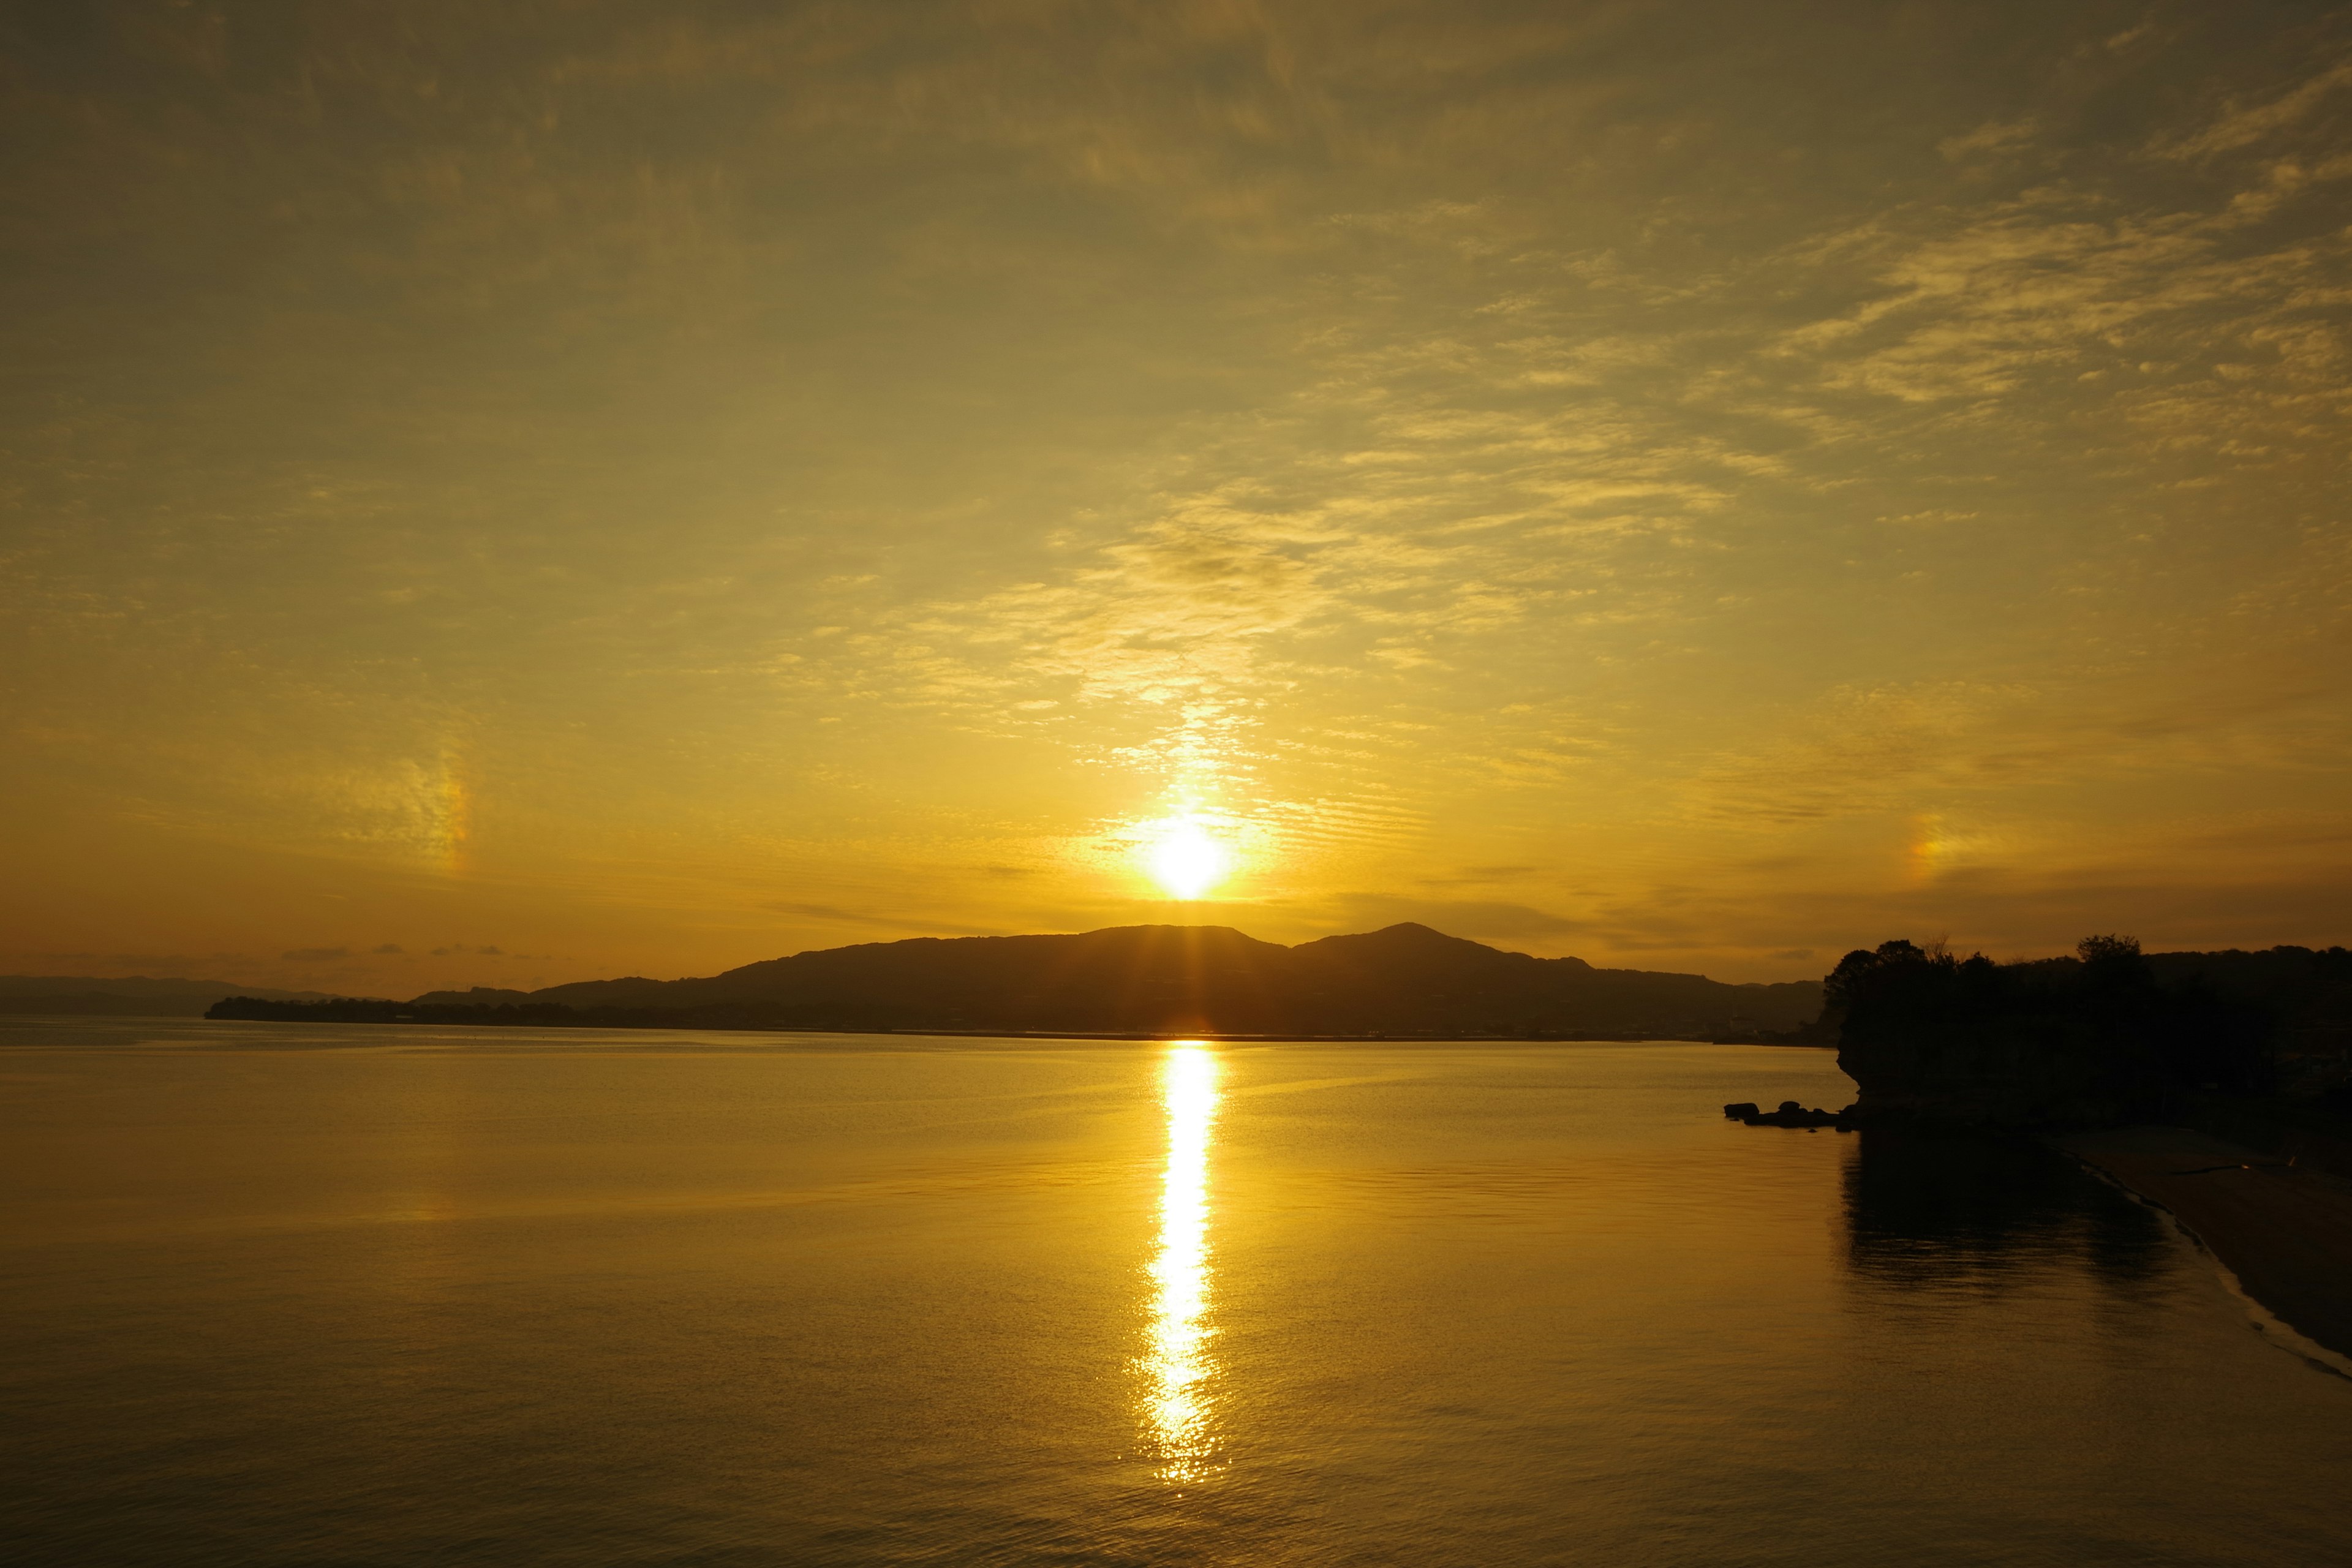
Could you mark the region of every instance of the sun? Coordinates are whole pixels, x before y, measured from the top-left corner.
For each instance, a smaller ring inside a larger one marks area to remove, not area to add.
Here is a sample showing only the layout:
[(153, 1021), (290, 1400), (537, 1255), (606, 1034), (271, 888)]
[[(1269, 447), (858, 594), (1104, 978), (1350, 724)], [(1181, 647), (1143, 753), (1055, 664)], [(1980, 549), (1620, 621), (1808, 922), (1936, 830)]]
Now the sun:
[(1228, 848), (1190, 816), (1177, 816), (1154, 825), (1154, 830), (1145, 845), (1143, 858), (1150, 873), (1175, 900), (1185, 901), (1196, 900), (1226, 878), (1232, 868), (1233, 858)]

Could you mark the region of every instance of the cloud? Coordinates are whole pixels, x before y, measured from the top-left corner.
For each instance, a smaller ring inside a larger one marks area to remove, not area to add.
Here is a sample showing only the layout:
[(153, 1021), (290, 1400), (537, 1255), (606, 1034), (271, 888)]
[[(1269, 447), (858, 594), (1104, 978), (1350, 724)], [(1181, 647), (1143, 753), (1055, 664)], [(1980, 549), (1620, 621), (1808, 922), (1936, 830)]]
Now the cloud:
[(2197, 686), (2156, 679), (2078, 679), (2001, 685), (1962, 681), (1845, 688), (1826, 694), (1811, 712), (1784, 716), (1783, 733), (1748, 751), (1722, 752), (1691, 780), (1687, 798), (1699, 815), (1787, 824), (1876, 812), (1915, 812), (1958, 801), (1988, 802), (2022, 785), (2046, 790), (2179, 771), (2334, 768), (2352, 759), (2352, 742), (2313, 724), (2332, 696), (2324, 684), (2276, 668), (2258, 673), (2207, 670)]
[(762, 905), (764, 909), (809, 920), (931, 935), (963, 936), (997, 934), (986, 927), (893, 915), (882, 912), (849, 910), (829, 904), (778, 901)]
[(157, 977), (186, 976), (203, 978), (208, 970), (229, 973), (255, 963), (250, 955), (223, 952), (201, 954), (142, 952), (26, 952), (15, 962), (31, 965), (33, 971), (58, 964), (78, 965), (110, 970), (129, 970)]
[(2029, 117), (2005, 121), (1989, 121), (1966, 133), (1946, 138), (1937, 143), (1937, 151), (1949, 162), (1961, 162), (1971, 154), (1985, 153), (1999, 154), (2011, 152), (2031, 142), (2041, 129), (2036, 121)]
[[(2243, 359), (2246, 373), (2264, 382), (2316, 384), (2288, 358), (2245, 354), (2246, 347), (2316, 326), (2315, 284), (2340, 271), (2348, 249), (2343, 235), (2284, 235), (2249, 246), (2240, 231), (2326, 179), (2352, 178), (2352, 159), (2277, 168), (2200, 211), (2167, 206), (2122, 206), (2114, 190), (2052, 182), (1962, 211), (1903, 209), (1876, 217), (1855, 244), (1882, 257), (1871, 279), (1873, 298), (1783, 333), (1770, 353), (1816, 363), (1824, 388), (1866, 392), (1916, 405), (2011, 396), (2036, 384), (2073, 383), (2060, 404), (2083, 403), (2085, 374), (2122, 376), (2114, 385), (2095, 387), (2089, 401), (2136, 397), (2145, 418), (2156, 409), (2140, 390), (2157, 362), (2202, 363), (2219, 357)], [(2191, 377), (2170, 377), (2200, 405), (2223, 401)], [(2192, 423), (2185, 406), (2168, 425)]]
[(2269, 138), (2307, 118), (2331, 92), (2352, 85), (2352, 60), (2343, 60), (2324, 68), (2287, 90), (2252, 104), (2234, 102), (2209, 126), (2197, 133), (2171, 140), (2159, 139), (2158, 145), (2160, 155), (2185, 160), (2208, 158), (2221, 153), (2238, 150)]
[(1421, 886), (1434, 887), (1476, 886), (1526, 879), (1541, 874), (1543, 868), (1532, 865), (1465, 866), (1452, 875), (1417, 879)]
[(1525, 905), (1494, 901), (1421, 899), (1373, 892), (1349, 892), (1332, 895), (1328, 901), (1342, 910), (1350, 930), (1365, 930), (1407, 921), (1425, 924), (1448, 934), (1478, 939), (1541, 938), (1589, 933), (1593, 928), (1590, 921), (1564, 917)]
[(346, 946), (297, 949), (286, 952), (280, 954), (282, 961), (310, 963), (342, 959), (352, 956), (351, 950)]
[(2247, 877), (2232, 881), (2176, 877), (2160, 865), (2034, 870), (1990, 867), (1959, 873), (1931, 885), (1895, 889), (1849, 889), (1831, 897), (1811, 889), (1775, 902), (1742, 899), (1699, 911), (1712, 936), (1743, 931), (1809, 937), (1818, 953), (1841, 952), (1897, 936), (1922, 942), (1947, 935), (1963, 952), (1981, 949), (1995, 957), (2045, 956), (2067, 952), (2084, 933), (2114, 930), (2139, 935), (2152, 951), (2272, 945), (2283, 942), (2326, 946), (2352, 926), (2352, 884), (2339, 876), (2300, 874)]
[(371, 952), (375, 955), (397, 955), (404, 952), (404, 949), (398, 943), (387, 942), (372, 949)]

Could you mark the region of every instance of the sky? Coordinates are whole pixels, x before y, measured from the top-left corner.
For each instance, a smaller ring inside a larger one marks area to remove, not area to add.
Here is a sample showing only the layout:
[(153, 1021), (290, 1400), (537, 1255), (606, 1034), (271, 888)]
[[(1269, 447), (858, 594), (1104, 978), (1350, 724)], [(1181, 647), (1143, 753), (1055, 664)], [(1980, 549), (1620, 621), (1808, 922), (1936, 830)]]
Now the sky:
[(2018, 957), (2119, 930), (2157, 949), (2352, 940), (2352, 7), (2304, 4), (1455, 0), (903, 0), (850, 3), (83, 3), (0, 5), (0, 970), (184, 975), (368, 994), (688, 973), (856, 942), (1186, 921), (1288, 942), (1408, 920), (1528, 952), (1746, 980), (1820, 975), (1847, 949), (1900, 936)]

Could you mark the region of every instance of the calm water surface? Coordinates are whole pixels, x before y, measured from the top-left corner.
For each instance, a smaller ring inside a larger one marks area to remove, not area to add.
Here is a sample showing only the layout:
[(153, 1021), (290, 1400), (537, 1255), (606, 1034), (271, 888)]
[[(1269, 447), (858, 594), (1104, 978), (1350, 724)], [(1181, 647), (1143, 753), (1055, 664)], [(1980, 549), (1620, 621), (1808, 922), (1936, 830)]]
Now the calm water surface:
[(1110, 1046), (729, 1035), (16, 1020), (0, 1026), (2, 1549), (14, 1563), (176, 1563), (2290, 1564), (2352, 1562), (2352, 1385), (2266, 1342), (2205, 1259), (2143, 1209), (2053, 1160), (1998, 1149), (1737, 1127), (1717, 1114), (1727, 1100), (1843, 1104), (1851, 1089), (1823, 1052), (1677, 1045)]

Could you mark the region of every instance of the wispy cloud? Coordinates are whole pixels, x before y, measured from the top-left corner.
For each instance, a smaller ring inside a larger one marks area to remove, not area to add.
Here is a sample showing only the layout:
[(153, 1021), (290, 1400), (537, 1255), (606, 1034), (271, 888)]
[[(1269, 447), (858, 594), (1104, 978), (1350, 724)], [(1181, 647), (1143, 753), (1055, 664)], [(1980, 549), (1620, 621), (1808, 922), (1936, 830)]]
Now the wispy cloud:
[[(2342, 780), (2347, 567), (2342, 433), (2352, 408), (2346, 37), (2326, 16), (2257, 29), (2223, 7), (2153, 12), (2128, 28), (2070, 7), (1916, 5), (1904, 49), (1844, 9), (1127, 1), (1090, 6), (929, 0), (906, 6), (452, 11), (405, 33), (339, 11), (223, 36), (200, 8), (113, 12), (80, 33), (12, 30), (0, 129), (46, 153), (0, 174), (11, 297), (0, 572), (13, 846), (84, 946), (309, 952), (328, 903), (371, 904), (331, 932), (450, 931), (444, 900), (462, 891), (509, 948), (706, 972), (797, 940), (1133, 916), (1135, 825), (1189, 803), (1248, 850), (1230, 898), (1291, 936), (1410, 906), (1510, 941), (1698, 964), (1712, 931), (1751, 970), (1837, 946), (1831, 903), (1925, 921), (1936, 897), (2021, 942), (2031, 908), (2125, 884), (2125, 853), (2169, 856), (2180, 887), (2248, 888), (2228, 835), (2310, 816)], [(214, 936), (198, 895), (232, 863), (257, 880), (249, 931)], [(403, 953), (351, 942), (352, 975), (496, 958), (468, 942)], [(2291, 867), (2263, 858), (2284, 908), (2325, 908)]]
[(2261, 143), (2309, 119), (2336, 93), (2352, 88), (2352, 59), (2333, 61), (2284, 90), (2246, 95), (2252, 100), (2232, 100), (2213, 121), (2189, 133), (2159, 136), (2155, 146), (2161, 155), (2183, 159), (2201, 159)]
[(989, 928), (889, 914), (882, 911), (850, 910), (821, 903), (778, 901), (766, 906), (777, 912), (824, 924), (881, 928), (893, 931), (931, 935), (963, 936), (999, 934)]

